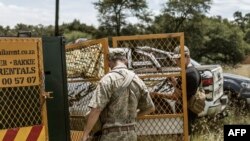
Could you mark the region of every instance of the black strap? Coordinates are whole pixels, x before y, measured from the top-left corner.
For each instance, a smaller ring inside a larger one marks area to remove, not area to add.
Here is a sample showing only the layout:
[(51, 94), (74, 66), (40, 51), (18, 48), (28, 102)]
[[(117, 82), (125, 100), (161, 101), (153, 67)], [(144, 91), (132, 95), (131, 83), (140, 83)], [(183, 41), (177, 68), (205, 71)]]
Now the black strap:
[(197, 77), (199, 77), (198, 82), (199, 80), (198, 85), (198, 86), (197, 90), (204, 91), (202, 83), (202, 77), (199, 71), (198, 70), (199, 69), (194, 68), (198, 71), (197, 72)]
[[(135, 75), (135, 73), (131, 71), (127, 70), (127, 74), (129, 75), (125, 76), (120, 72), (117, 70), (113, 70), (110, 72), (114, 72), (119, 74), (123, 76), (125, 79), (123, 83), (120, 87), (119, 91), (123, 91), (123, 90), (127, 89), (127, 88), (131, 83)], [(120, 94), (119, 94), (112, 96), (112, 99), (115, 100), (120, 97)]]
[(202, 88), (202, 78), (200, 72), (198, 70), (198, 68), (197, 70), (194, 66), (194, 70), (195, 68), (197, 72), (196, 74), (199, 79), (198, 80), (198, 87)]

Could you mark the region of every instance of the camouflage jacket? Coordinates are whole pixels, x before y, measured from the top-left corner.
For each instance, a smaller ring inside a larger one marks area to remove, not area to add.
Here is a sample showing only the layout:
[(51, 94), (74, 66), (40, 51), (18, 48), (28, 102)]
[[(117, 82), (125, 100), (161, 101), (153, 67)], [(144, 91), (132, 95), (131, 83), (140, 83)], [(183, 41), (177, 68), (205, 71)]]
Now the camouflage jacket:
[(120, 72), (119, 73), (115, 72), (111, 72), (104, 76), (100, 81), (97, 87), (89, 104), (89, 107), (98, 108), (102, 110), (100, 117), (100, 119), (103, 125), (103, 128), (118, 126), (122, 126), (131, 125), (135, 124), (138, 110), (143, 111), (153, 107), (154, 105), (148, 91), (146, 86), (142, 80), (136, 75), (134, 77), (132, 81), (128, 87), (122, 90), (121, 85), (123, 84), (125, 77), (131, 77), (127, 75), (131, 74), (125, 65), (119, 65), (112, 69)]

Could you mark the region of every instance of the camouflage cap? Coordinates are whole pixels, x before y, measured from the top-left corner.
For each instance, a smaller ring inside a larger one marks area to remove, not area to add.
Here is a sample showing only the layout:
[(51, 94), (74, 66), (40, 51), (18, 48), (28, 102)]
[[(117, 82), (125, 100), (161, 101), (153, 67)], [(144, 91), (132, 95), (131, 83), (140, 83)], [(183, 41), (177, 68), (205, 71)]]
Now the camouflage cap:
[(120, 48), (110, 48), (109, 51), (109, 59), (112, 60), (116, 58), (125, 57), (126, 57), (126, 53), (124, 49)]
[[(174, 50), (174, 56), (173, 54), (172, 58), (180, 58), (181, 57), (180, 46), (177, 46)], [(190, 52), (187, 46), (184, 46), (184, 54), (186, 55), (190, 55)]]

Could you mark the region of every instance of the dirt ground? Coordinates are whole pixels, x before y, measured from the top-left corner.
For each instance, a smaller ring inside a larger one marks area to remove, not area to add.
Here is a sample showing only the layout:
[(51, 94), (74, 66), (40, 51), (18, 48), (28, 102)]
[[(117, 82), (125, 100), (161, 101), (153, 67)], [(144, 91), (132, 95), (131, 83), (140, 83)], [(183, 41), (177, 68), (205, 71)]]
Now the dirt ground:
[(250, 78), (250, 63), (248, 64), (243, 64), (239, 65), (235, 68), (227, 68), (222, 71), (226, 72), (236, 74), (248, 77)]
[(244, 61), (243, 60), (242, 64), (250, 64), (250, 55), (248, 55)]

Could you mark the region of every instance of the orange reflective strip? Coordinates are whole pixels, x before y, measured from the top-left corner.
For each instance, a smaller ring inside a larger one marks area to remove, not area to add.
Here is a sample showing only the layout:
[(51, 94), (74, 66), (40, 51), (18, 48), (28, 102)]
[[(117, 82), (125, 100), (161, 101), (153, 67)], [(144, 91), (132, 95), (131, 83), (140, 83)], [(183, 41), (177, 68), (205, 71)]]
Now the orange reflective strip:
[(47, 139), (45, 132), (45, 127), (43, 127), (41, 132), (37, 140), (38, 141), (48, 141), (48, 137)]
[(28, 136), (26, 141), (37, 141), (38, 138), (43, 128), (43, 126), (41, 125), (35, 125), (37, 126), (33, 126)]
[(2, 141), (5, 134), (6, 134), (7, 130), (0, 130), (0, 141)]
[(13, 129), (8, 129), (2, 141), (14, 141), (15, 138), (18, 132), (19, 128), (15, 128)]
[(12, 129), (0, 130), (0, 141), (44, 141), (46, 140), (45, 133), (45, 129), (43, 125), (34, 125), (36, 126), (28, 127), (16, 128)]
[(28, 135), (29, 135), (30, 132), (32, 127), (22, 127), (24, 128), (20, 128), (15, 138), (15, 141), (25, 141), (26, 140)]

